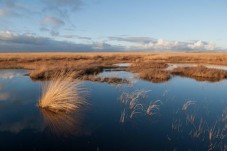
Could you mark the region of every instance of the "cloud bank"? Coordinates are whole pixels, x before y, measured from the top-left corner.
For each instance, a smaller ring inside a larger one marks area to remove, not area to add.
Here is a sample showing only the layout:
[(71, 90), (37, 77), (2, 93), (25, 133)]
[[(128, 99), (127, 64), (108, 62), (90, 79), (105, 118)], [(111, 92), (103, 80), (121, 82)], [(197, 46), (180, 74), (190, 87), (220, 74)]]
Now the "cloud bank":
[[(170, 41), (165, 40), (161, 39), (157, 39), (148, 37), (110, 37), (105, 41), (95, 41), (91, 39), (93, 38), (87, 37), (82, 37), (75, 35), (60, 35), (58, 36), (66, 39), (75, 38), (90, 41), (92, 42), (88, 44), (77, 43), (65, 41), (59, 41), (52, 38), (42, 37), (38, 36), (33, 33), (27, 33), (19, 34), (14, 32), (8, 31), (0, 31), (0, 52), (8, 52), (31, 51), (35, 52), (40, 51), (69, 51), (82, 52), (105, 51), (211, 51), (216, 50), (222, 50), (218, 48), (213, 43), (199, 40), (193, 40), (188, 42)], [(123, 46), (125, 44), (120, 45), (116, 45), (110, 44), (115, 41), (131, 43), (132, 45)], [(57, 35), (59, 33), (52, 33)]]
[(160, 50), (167, 51), (209, 51), (218, 50), (221, 48), (217, 48), (214, 43), (210, 42), (203, 41), (199, 40), (192, 40), (187, 42), (179, 41), (171, 41), (162, 39), (158, 39), (147, 37), (109, 37), (110, 40), (112, 40), (120, 42), (125, 42), (133, 44), (133, 46), (130, 46), (126, 49), (134, 51), (138, 50), (149, 51), (162, 51)]
[[(79, 44), (66, 41), (60, 41), (45, 37), (40, 37), (33, 33), (29, 33), (19, 34), (14, 32), (8, 31), (0, 31), (0, 52), (34, 52), (55, 51), (68, 51), (83, 52), (104, 51), (122, 51), (122, 48), (118, 46), (113, 46), (105, 42), (93, 42), (90, 44)], [(87, 37), (83, 37), (81, 38), (85, 38)]]

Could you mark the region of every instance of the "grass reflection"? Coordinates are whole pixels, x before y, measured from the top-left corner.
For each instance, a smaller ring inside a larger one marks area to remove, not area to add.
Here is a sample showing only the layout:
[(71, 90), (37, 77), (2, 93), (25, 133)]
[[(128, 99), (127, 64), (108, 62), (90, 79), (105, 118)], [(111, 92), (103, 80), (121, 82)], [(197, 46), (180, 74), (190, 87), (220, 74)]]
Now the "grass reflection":
[(82, 115), (80, 112), (70, 113), (62, 112), (58, 112), (58, 113), (43, 109), (40, 109), (44, 122), (44, 123), (46, 127), (52, 134), (57, 134), (55, 135), (62, 136), (77, 135), (81, 133)]

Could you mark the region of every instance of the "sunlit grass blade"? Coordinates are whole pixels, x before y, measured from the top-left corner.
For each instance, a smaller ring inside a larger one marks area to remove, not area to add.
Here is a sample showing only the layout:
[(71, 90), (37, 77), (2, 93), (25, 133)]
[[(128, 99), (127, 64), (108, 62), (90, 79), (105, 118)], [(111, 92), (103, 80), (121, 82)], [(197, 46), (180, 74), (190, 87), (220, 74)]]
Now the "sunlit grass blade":
[(42, 108), (50, 110), (54, 112), (69, 112), (73, 111), (77, 109), (82, 105), (86, 103), (85, 102), (81, 95), (84, 90), (81, 86), (81, 82), (73, 79), (73, 72), (67, 71), (69, 72), (58, 72), (53, 75), (50, 81), (44, 81), (43, 85), (42, 86), (42, 95), (40, 100), (39, 101), (38, 106)]

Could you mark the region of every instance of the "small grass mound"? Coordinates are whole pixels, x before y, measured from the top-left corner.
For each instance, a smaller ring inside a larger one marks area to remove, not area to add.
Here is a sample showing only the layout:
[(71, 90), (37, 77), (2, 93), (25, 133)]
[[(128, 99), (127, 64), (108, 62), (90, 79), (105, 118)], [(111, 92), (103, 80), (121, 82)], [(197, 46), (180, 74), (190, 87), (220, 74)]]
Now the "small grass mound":
[(85, 103), (84, 99), (80, 97), (83, 90), (81, 87), (81, 82), (73, 79), (73, 72), (67, 72), (69, 73), (61, 72), (55, 72), (57, 73), (53, 74), (50, 81), (44, 81), (42, 87), (42, 95), (40, 100), (39, 101), (38, 106), (41, 108), (49, 110), (55, 112), (70, 112), (75, 110)]
[(146, 69), (148, 70), (144, 70), (144, 71), (139, 73), (139, 77), (146, 80), (154, 82), (163, 82), (167, 81), (171, 78), (171, 74), (167, 71), (159, 69)]
[(177, 75), (188, 77), (195, 78), (196, 80), (203, 81), (219, 81), (227, 78), (227, 71), (225, 70), (218, 69), (208, 68), (204, 66), (198, 66), (194, 67), (179, 67), (172, 70), (171, 73)]

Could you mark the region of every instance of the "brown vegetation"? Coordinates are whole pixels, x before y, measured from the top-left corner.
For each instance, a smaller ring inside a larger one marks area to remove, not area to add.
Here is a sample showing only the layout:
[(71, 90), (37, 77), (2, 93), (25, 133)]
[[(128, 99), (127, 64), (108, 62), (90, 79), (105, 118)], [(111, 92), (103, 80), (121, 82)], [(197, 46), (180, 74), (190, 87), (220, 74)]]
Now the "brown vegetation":
[(105, 82), (113, 84), (129, 83), (130, 82), (126, 79), (123, 79), (115, 77), (100, 77), (96, 75), (101, 72), (102, 72), (104, 67), (99, 66), (95, 66), (92, 68), (93, 67), (77, 68), (61, 68), (45, 69), (33, 70), (28, 74), (32, 80), (46, 80), (51, 79), (51, 78), (54, 73), (59, 71), (64, 73), (71, 72), (72, 72), (72, 78), (82, 80), (94, 81), (101, 82)]
[(54, 112), (58, 113), (59, 112), (70, 112), (74, 111), (80, 107), (81, 105), (85, 104), (85, 102), (83, 98), (81, 96), (82, 91), (83, 93), (83, 89), (82, 89), (79, 81), (72, 78), (73, 74), (74, 73), (70, 72), (65, 73), (65, 71), (60, 71), (53, 73), (53, 74), (50, 81), (44, 81), (43, 85), (42, 86), (42, 95), (39, 101), (38, 106), (41, 108)]
[(182, 76), (195, 78), (196, 80), (203, 81), (219, 81), (227, 78), (227, 71), (225, 70), (216, 69), (208, 68), (204, 66), (198, 66), (194, 67), (181, 67), (173, 69), (172, 74), (178, 75)]
[(101, 66), (97, 66), (91, 67), (93, 66), (87, 67), (84, 66), (75, 68), (71, 67), (66, 67), (58, 66), (60, 67), (48, 68), (43, 68), (36, 70), (32, 70), (29, 75), (32, 79), (41, 79), (46, 80), (50, 78), (55, 72), (59, 71), (67, 73), (68, 71), (73, 72), (73, 73), (72, 77), (76, 79), (82, 78), (83, 76), (88, 75), (95, 75), (99, 73), (103, 70), (103, 67)]
[(94, 75), (86, 75), (81, 78), (79, 79), (84, 80), (92, 81), (96, 82), (94, 81), (101, 82), (106, 82), (112, 84), (118, 84), (129, 83), (131, 82), (126, 79), (119, 78), (115, 77), (101, 77)]
[(169, 80), (171, 76), (170, 72), (164, 70), (156, 69), (146, 69), (148, 70), (144, 70), (144, 71), (139, 73), (139, 77), (146, 80), (154, 82), (163, 82)]
[[(101, 72), (102, 72), (104, 68), (118, 68), (112, 64), (121, 63), (131, 63), (131, 66), (126, 70), (136, 73), (138, 73), (139, 77), (147, 80), (161, 82), (169, 79), (171, 74), (164, 69), (168, 66), (168, 63), (183, 63), (204, 64), (223, 65), (227, 65), (227, 53), (160, 53), (151, 53), (147, 52), (141, 53), (125, 53), (120, 53), (0, 53), (0, 68), (13, 68), (30, 69), (31, 71), (29, 75), (31, 78), (36, 80), (43, 79), (48, 79), (53, 72), (63, 69), (67, 71), (68, 69), (73, 70), (74, 74), (74, 78), (96, 81), (125, 81), (121, 79), (101, 78), (96, 75)], [(223, 79), (223, 71), (214, 70), (211, 73), (211, 69), (197, 68), (196, 73), (191, 73), (190, 68), (183, 69), (176, 69), (171, 73), (178, 75), (186, 76), (194, 78), (217, 79), (218, 76), (220, 80)], [(197, 74), (200, 72), (202, 74)]]
[(133, 72), (138, 73), (139, 77), (145, 80), (151, 81), (154, 82), (162, 82), (166, 81), (170, 79), (171, 75), (168, 71), (162, 70), (169, 66), (165, 63), (149, 62), (136, 62), (138, 63), (134, 63), (129, 67), (129, 71)]

